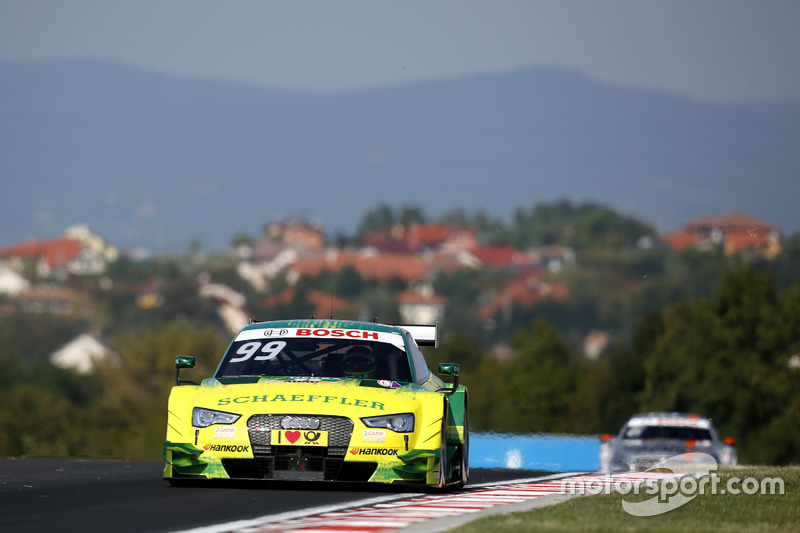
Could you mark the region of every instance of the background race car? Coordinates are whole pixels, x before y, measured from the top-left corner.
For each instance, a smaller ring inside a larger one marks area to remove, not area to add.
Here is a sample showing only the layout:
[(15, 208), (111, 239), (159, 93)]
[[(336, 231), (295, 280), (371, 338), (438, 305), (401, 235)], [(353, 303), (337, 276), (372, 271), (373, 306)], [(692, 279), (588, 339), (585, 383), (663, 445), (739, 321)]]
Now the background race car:
[(469, 476), (468, 457), (469, 440), (467, 388), (458, 384), (458, 363), (440, 364), (439, 373), (454, 377), (452, 385), (431, 374), (419, 345), (438, 345), (438, 326), (394, 326), (369, 322), (316, 320), (257, 322), (242, 329), (233, 339), (213, 376), (197, 384), (180, 380), (179, 370), (194, 367), (193, 357), (176, 358), (176, 382), (169, 399), (166, 439), (164, 446), (165, 478), (174, 484), (191, 479), (250, 479), (403, 483), (452, 488), (463, 486)]
[(600, 449), (600, 470), (605, 472), (634, 471), (643, 471), (654, 467), (672, 457), (684, 454), (698, 452), (710, 455), (718, 464), (733, 465), (737, 464), (737, 455), (734, 438), (730, 437), (721, 440), (711, 419), (696, 414), (674, 413), (646, 413), (633, 416), (622, 428), (617, 436), (604, 435)]

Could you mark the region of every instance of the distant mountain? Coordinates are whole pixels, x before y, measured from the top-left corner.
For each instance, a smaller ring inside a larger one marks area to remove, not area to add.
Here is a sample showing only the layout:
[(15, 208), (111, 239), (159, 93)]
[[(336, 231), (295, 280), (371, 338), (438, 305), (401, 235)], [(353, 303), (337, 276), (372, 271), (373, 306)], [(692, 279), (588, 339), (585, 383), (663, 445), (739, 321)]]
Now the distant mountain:
[(60, 234), (67, 225), (82, 222), (122, 248), (185, 249), (195, 239), (205, 248), (224, 248), (238, 232), (256, 235), (265, 224), (283, 216), (319, 217), (326, 231), (352, 233), (365, 212), (380, 203), (421, 205), (432, 218), (457, 208), (480, 210), (509, 221), (515, 208), (563, 198), (602, 202), (671, 231), (691, 217), (737, 208), (779, 225), (786, 233), (800, 230), (800, 103), (714, 105), (657, 92), (605, 85), (566, 70), (540, 69), (332, 94), (284, 91), (243, 84), (184, 78), (103, 62), (30, 63), (0, 63), (0, 244)]

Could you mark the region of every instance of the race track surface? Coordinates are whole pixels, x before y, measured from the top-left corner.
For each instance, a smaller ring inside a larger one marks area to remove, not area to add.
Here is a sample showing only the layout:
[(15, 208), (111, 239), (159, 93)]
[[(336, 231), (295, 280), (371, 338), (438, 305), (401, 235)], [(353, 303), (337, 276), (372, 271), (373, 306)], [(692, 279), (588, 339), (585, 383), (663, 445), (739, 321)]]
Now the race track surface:
[[(419, 493), (421, 490), (378, 485), (343, 485), (328, 483), (216, 483), (200, 486), (172, 487), (162, 479), (163, 463), (147, 461), (119, 461), (60, 459), (22, 459), (0, 458), (0, 531), (7, 533), (26, 532), (81, 531), (127, 533), (162, 533), (319, 507), (345, 504), (376, 497)], [(489, 482), (535, 477), (553, 472), (472, 469), (468, 487)]]

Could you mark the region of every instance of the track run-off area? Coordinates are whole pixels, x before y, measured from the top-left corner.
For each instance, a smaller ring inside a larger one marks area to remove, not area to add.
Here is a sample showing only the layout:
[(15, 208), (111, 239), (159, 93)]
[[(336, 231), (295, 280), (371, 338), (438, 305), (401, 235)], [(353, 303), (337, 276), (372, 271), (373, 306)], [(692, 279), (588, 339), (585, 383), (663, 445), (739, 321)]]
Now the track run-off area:
[(576, 472), (559, 473), (523, 470), (473, 469), (469, 482), (463, 490), (446, 493), (425, 492), (413, 489), (374, 485), (355, 485), (257, 482), (247, 483), (213, 483), (184, 487), (172, 487), (161, 478), (163, 463), (152, 461), (114, 461), (67, 459), (0, 459), (0, 531), (33, 533), (59, 530), (126, 533), (157, 533), (180, 532), (205, 533), (252, 533), (282, 531), (361, 532), (404, 530), (409, 532), (442, 531), (491, 513), (516, 511), (559, 502), (582, 493), (584, 489), (596, 491), (622, 483), (646, 483), (657, 482), (675, 474), (651, 472), (613, 475)]
[(279, 532), (358, 533), (388, 531), (423, 532), (429, 533), (447, 530), (489, 514), (522, 511), (541, 506), (555, 504), (577, 495), (594, 494), (612, 490), (624, 484), (628, 486), (649, 486), (681, 475), (667, 472), (637, 472), (636, 473), (610, 474), (565, 473), (474, 487), (447, 494), (417, 494), (402, 498), (378, 498), (362, 502), (355, 502), (356, 506), (339, 509), (309, 509), (299, 512), (188, 530), (179, 533), (256, 533)]

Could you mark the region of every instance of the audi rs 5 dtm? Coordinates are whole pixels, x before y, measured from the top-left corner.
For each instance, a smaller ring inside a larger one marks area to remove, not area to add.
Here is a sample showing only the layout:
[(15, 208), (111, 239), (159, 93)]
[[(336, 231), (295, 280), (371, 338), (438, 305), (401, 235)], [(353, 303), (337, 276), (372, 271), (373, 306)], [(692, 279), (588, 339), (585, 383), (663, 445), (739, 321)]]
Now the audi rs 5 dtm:
[(438, 326), (397, 326), (366, 322), (311, 319), (252, 323), (236, 334), (213, 375), (197, 384), (180, 380), (179, 369), (194, 367), (194, 357), (176, 357), (176, 383), (169, 396), (164, 478), (174, 484), (190, 479), (235, 479), (373, 482), (456, 488), (468, 481), (468, 390), (458, 383), (459, 366), (453, 362), (439, 365), (439, 373), (455, 378), (450, 384), (431, 373), (419, 345), (438, 345)]

